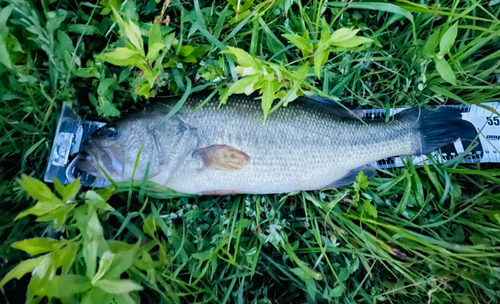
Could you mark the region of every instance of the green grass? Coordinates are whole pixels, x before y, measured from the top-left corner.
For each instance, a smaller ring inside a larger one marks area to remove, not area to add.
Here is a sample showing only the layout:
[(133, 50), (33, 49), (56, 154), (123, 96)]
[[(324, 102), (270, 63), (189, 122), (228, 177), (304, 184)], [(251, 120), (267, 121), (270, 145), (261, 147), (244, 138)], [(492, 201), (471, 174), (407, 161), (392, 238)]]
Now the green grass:
[[(23, 173), (42, 179), (63, 101), (69, 103), (84, 118), (106, 120), (148, 103), (146, 96), (163, 96), (215, 89), (229, 95), (228, 84), (239, 80), (242, 66), (265, 70), (270, 74), (264, 83), (256, 77), (255, 88), (262, 87), (264, 113), (280, 109), (268, 102), (276, 96), (290, 102), (283, 92), (314, 92), (368, 108), (389, 108), (431, 104), (478, 104), (500, 99), (500, 85), (495, 82), (500, 70), (500, 4), (495, 1), (396, 1), (390, 2), (276, 1), (174, 1), (167, 6), (152, 0), (128, 1), (112, 14), (113, 1), (102, 2), (1, 0), (0, 5), (0, 219), (0, 278), (24, 260), (47, 257), (49, 271), (61, 266), (56, 275), (74, 274), (73, 282), (65, 284), (71, 293), (63, 303), (77, 303), (83, 298), (110, 302), (96, 273), (110, 280), (129, 279), (134, 282), (113, 300), (149, 303), (303, 303), (307, 302), (362, 303), (498, 303), (500, 296), (500, 171), (493, 165), (460, 166), (453, 163), (385, 170), (371, 180), (329, 191), (256, 196), (183, 197), (151, 184), (121, 185), (111, 194), (84, 189), (73, 200), (78, 204), (66, 205), (66, 188), (56, 187), (61, 196), (50, 196), (37, 184), (24, 178), (23, 186), (36, 200), (48, 200), (62, 211), (37, 218), (32, 215), (14, 221), (17, 215), (35, 204), (15, 180)], [(372, 39), (348, 48), (324, 38), (340, 28), (360, 29), (356, 36)], [(27, 250), (32, 256), (10, 246), (25, 239), (50, 236), (60, 226), (66, 242), (43, 240), (45, 254), (19, 242), (14, 247)], [(31, 280), (30, 292), (43, 296), (43, 286), (56, 296), (61, 296), (56, 280), (48, 281), (42, 268)], [(22, 283), (14, 279), (4, 285), (6, 297), (26, 293)], [(124, 61), (109, 52), (125, 46), (139, 54)], [(280, 73), (293, 85), (281, 88)], [(170, 24), (151, 25), (156, 17)], [(125, 21), (116, 25), (116, 13)], [(233, 48), (244, 50), (247, 54), (235, 53)], [(62, 252), (68, 253), (66, 258), (55, 257)], [(137, 283), (145, 289), (136, 292)], [(108, 250), (116, 256), (103, 255)]]

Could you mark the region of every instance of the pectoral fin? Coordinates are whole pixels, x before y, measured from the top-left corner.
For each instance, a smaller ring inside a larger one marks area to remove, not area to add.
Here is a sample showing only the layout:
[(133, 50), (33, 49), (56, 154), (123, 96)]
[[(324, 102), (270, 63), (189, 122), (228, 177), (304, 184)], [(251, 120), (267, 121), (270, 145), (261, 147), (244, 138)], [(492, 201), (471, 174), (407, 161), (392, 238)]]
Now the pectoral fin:
[(356, 182), (356, 178), (361, 170), (365, 175), (369, 179), (376, 175), (376, 169), (372, 167), (367, 165), (368, 166), (363, 166), (352, 170), (342, 178), (322, 188), (325, 189), (330, 189), (337, 188), (342, 186), (349, 185), (355, 182)]
[(203, 166), (205, 169), (233, 171), (242, 169), (250, 160), (250, 156), (243, 152), (233, 147), (226, 145), (214, 145), (204, 148), (200, 149), (194, 152), (194, 155), (200, 155), (203, 161)]

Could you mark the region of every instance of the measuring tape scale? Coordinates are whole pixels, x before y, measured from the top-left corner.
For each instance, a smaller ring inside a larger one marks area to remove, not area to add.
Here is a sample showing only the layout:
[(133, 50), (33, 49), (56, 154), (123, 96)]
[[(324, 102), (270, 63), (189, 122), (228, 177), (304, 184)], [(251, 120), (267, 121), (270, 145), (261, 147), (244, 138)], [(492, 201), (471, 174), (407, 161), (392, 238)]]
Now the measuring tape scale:
[[(432, 152), (431, 155), (440, 162), (445, 162), (452, 159), (465, 151), (468, 144), (465, 148), (462, 139), (466, 138), (469, 142), (477, 137), (480, 144), (465, 156), (461, 163), (468, 164), (479, 162), (484, 163), (500, 163), (500, 118), (495, 114), (486, 108), (475, 105), (450, 105), (446, 107), (455, 107), (460, 109), (463, 120), (469, 121), (473, 125), (475, 129), (467, 130), (467, 133), (454, 143), (440, 149), (440, 152)], [(403, 167), (404, 165), (401, 157), (397, 156), (373, 162), (370, 166), (381, 169)], [(383, 109), (370, 109), (363, 115), (363, 119), (368, 120), (385, 120), (387, 112)], [(422, 165), (429, 162), (427, 155), (406, 157), (415, 165)], [(492, 102), (481, 104), (497, 111), (500, 109), (500, 102)], [(402, 108), (400, 109), (391, 109), (388, 114), (392, 116), (406, 109)]]

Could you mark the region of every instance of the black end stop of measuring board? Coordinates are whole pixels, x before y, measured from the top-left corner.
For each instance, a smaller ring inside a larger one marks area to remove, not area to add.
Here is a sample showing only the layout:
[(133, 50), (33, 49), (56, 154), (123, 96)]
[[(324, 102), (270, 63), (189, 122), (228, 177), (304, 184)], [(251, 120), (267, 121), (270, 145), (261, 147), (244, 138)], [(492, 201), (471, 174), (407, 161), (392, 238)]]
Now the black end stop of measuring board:
[(81, 184), (87, 186), (100, 187), (104, 187), (110, 184), (108, 180), (98, 179), (83, 172), (78, 170), (75, 165), (79, 157), (81, 142), (89, 138), (92, 133), (99, 128), (105, 125), (105, 123), (92, 121), (83, 121), (65, 102), (62, 108), (46, 170), (44, 177), (44, 181), (48, 183), (52, 183), (54, 178), (63, 184), (69, 184), (79, 177), (81, 178)]

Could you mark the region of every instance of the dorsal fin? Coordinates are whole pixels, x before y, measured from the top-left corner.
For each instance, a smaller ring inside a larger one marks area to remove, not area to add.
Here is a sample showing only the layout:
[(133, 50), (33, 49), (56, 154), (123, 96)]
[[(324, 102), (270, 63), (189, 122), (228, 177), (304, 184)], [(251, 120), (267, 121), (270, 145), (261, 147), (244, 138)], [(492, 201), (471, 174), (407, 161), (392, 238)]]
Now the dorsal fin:
[(337, 117), (345, 119), (358, 120), (364, 116), (365, 111), (361, 109), (354, 109), (351, 105), (344, 102), (340, 102), (340, 104), (331, 99), (319, 96), (299, 96), (295, 102), (299, 102), (311, 107), (315, 108), (322, 112), (325, 112)]

